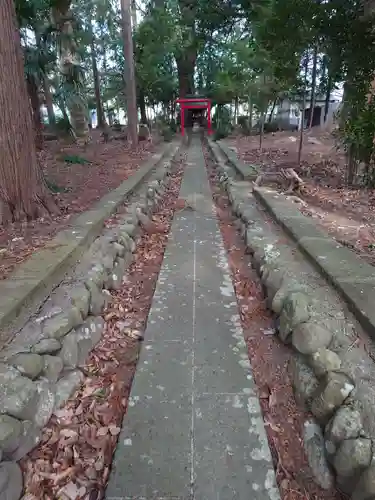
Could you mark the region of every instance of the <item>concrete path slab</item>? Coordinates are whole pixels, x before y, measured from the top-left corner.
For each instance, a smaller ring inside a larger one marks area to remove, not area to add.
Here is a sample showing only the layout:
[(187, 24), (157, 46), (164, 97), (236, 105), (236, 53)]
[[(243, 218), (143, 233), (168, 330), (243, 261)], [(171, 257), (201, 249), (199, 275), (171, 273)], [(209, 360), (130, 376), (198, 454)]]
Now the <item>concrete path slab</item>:
[(125, 418), (106, 495), (107, 500), (132, 499), (237, 500), (280, 500), (262, 417), (244, 341), (225, 250), (213, 206), (201, 145), (198, 139), (193, 139), (189, 151), (180, 196), (195, 195), (198, 210), (194, 212), (180, 212), (175, 217), (153, 301), (140, 360), (133, 385), (128, 413)]

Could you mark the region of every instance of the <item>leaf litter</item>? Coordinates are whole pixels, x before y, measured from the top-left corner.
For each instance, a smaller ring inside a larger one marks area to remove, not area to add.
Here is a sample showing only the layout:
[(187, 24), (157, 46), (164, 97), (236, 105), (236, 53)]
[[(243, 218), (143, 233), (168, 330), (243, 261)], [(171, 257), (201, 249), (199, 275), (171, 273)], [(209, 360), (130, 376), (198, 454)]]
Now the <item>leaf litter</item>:
[[(16, 266), (27, 259), (35, 251), (42, 248), (55, 236), (58, 231), (69, 227), (74, 216), (91, 208), (91, 206), (106, 194), (117, 187), (130, 176), (137, 171), (141, 163), (156, 151), (156, 145), (144, 142), (134, 151), (124, 141), (114, 141), (107, 144), (103, 143), (100, 137), (100, 131), (92, 130), (93, 141), (86, 146), (72, 145), (65, 145), (60, 141), (46, 142), (44, 150), (41, 154), (41, 161), (43, 168), (43, 172), (49, 184), (63, 188), (52, 194), (61, 211), (58, 215), (42, 218), (26, 223), (15, 223), (5, 227), (0, 226), (0, 279), (6, 279)], [(62, 153), (69, 156), (74, 155), (84, 157), (91, 164), (68, 164), (61, 157)]]
[[(294, 198), (297, 208), (305, 215), (314, 219), (317, 225), (339, 242), (356, 253), (369, 263), (375, 266), (375, 190), (362, 188), (348, 188), (345, 183), (346, 173), (346, 163), (344, 154), (336, 147), (333, 136), (327, 131), (315, 127), (310, 131), (305, 132), (303, 151), (301, 166), (297, 164), (297, 142), (290, 139), (297, 138), (298, 133), (284, 132), (279, 132), (272, 134), (265, 134), (262, 151), (258, 150), (259, 137), (244, 137), (238, 136), (228, 139), (228, 143), (236, 152), (238, 157), (248, 164), (260, 166), (263, 172), (277, 174), (281, 168), (293, 167), (297, 173), (304, 181), (304, 186), (301, 192), (301, 202)], [(283, 190), (279, 182), (273, 178), (270, 182), (265, 179), (264, 184), (278, 190)]]
[(322, 490), (314, 481), (303, 450), (302, 434), (304, 421), (310, 416), (296, 405), (288, 372), (288, 365), (292, 352), (281, 343), (276, 335), (264, 335), (273, 329), (272, 319), (267, 311), (259, 280), (251, 266), (242, 238), (236, 229), (228, 198), (219, 186), (209, 153), (205, 150), (206, 162), (215, 204), (219, 209), (217, 213), (225, 247), (228, 254), (228, 259), (245, 339), (252, 368), (252, 373), (256, 384), (277, 481), (282, 500), (343, 500), (341, 494), (334, 490), (330, 491)]
[(162, 261), (181, 181), (183, 158), (171, 175), (169, 186), (152, 222), (168, 229), (166, 233), (143, 233), (138, 241), (134, 261), (130, 267), (123, 286), (119, 291), (111, 293), (112, 301), (104, 316), (106, 322), (102, 339), (92, 352), (82, 370), (86, 379), (64, 407), (56, 411), (43, 431), (40, 444), (20, 462), (24, 475), (24, 500), (42, 499), (81, 500), (98, 500), (103, 498), (110, 472), (113, 455), (121, 429), (122, 419), (127, 410), (130, 390), (147, 321), (148, 314)]

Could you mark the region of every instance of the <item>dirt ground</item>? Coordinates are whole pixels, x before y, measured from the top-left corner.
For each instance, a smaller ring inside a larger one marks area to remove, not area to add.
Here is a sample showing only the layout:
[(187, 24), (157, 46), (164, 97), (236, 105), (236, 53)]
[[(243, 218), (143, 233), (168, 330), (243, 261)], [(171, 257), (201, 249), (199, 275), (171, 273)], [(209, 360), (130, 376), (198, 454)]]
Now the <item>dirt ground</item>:
[[(156, 150), (157, 143), (142, 142), (136, 151), (131, 150), (124, 140), (113, 140), (107, 143), (103, 142), (99, 131), (92, 130), (92, 141), (86, 147), (68, 144), (58, 141), (45, 142), (45, 149), (42, 153), (42, 161), (46, 178), (58, 191), (53, 195), (60, 209), (60, 214), (49, 219), (42, 218), (30, 223), (17, 223), (4, 228), (0, 226), (0, 279), (6, 278), (17, 265), (26, 259), (37, 249), (42, 247), (60, 230), (68, 227), (72, 218), (76, 215), (88, 209), (105, 194), (114, 189), (135, 172), (143, 161)], [(88, 163), (67, 163), (66, 159), (74, 161), (76, 156), (85, 159)]]
[[(229, 146), (236, 149), (238, 157), (246, 163), (263, 167), (261, 172), (279, 172), (281, 168), (292, 167), (303, 180), (304, 184), (301, 194), (302, 203), (296, 203), (302, 213), (315, 219), (318, 225), (338, 241), (350, 248), (371, 264), (375, 266), (375, 189), (348, 189), (345, 185), (345, 158), (343, 152), (337, 149), (332, 133), (314, 127), (312, 130), (305, 133), (301, 166), (297, 167), (297, 156), (299, 136), (299, 132), (280, 132), (265, 135), (261, 153), (259, 149), (259, 137), (245, 137), (241, 136), (228, 138)], [(261, 185), (273, 187), (281, 191), (287, 189), (287, 184), (265, 178)]]

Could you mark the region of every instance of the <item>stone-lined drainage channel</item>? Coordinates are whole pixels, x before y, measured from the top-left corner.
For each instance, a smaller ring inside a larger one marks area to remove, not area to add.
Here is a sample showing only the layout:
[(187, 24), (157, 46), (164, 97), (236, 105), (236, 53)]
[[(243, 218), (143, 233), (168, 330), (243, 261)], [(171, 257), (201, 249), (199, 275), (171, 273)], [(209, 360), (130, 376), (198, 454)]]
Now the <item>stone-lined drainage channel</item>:
[(335, 490), (328, 491), (321, 489), (314, 481), (304, 453), (302, 433), (304, 422), (311, 416), (297, 406), (288, 372), (288, 365), (293, 353), (278, 340), (271, 315), (267, 310), (261, 284), (256, 272), (251, 266), (250, 258), (246, 253), (246, 247), (235, 224), (236, 219), (232, 214), (228, 197), (220, 186), (214, 166), (214, 162), (208, 150), (204, 145), (205, 159), (220, 227), (228, 257), (231, 274), (240, 313), (241, 325), (244, 333), (255, 382), (258, 388), (260, 401), (273, 460), (281, 498), (285, 500), (341, 500), (345, 498)]
[(129, 396), (149, 311), (164, 253), (171, 223), (175, 210), (183, 208), (183, 203), (177, 203), (185, 160), (184, 156), (172, 173), (159, 210), (153, 217), (155, 224), (151, 230), (143, 232), (138, 241), (134, 260), (124, 278), (122, 287), (117, 291), (112, 291), (110, 303), (103, 315), (105, 322), (104, 332), (101, 340), (92, 351), (83, 369), (85, 377), (80, 387), (62, 408), (55, 413), (43, 431), (40, 444), (21, 461), (24, 478), (24, 500), (53, 499), (74, 499), (97, 500), (103, 498), (123, 417), (127, 409)]

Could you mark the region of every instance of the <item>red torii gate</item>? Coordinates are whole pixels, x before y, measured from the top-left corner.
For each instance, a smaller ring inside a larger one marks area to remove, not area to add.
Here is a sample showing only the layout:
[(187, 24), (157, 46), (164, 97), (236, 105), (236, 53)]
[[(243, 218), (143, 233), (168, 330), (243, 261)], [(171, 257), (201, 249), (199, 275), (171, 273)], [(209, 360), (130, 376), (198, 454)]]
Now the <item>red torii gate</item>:
[(212, 134), (211, 119), (211, 100), (206, 98), (201, 98), (197, 97), (195, 98), (180, 98), (176, 100), (176, 103), (180, 105), (181, 109), (181, 134), (184, 135), (185, 127), (185, 109), (207, 109), (207, 128), (208, 134)]

